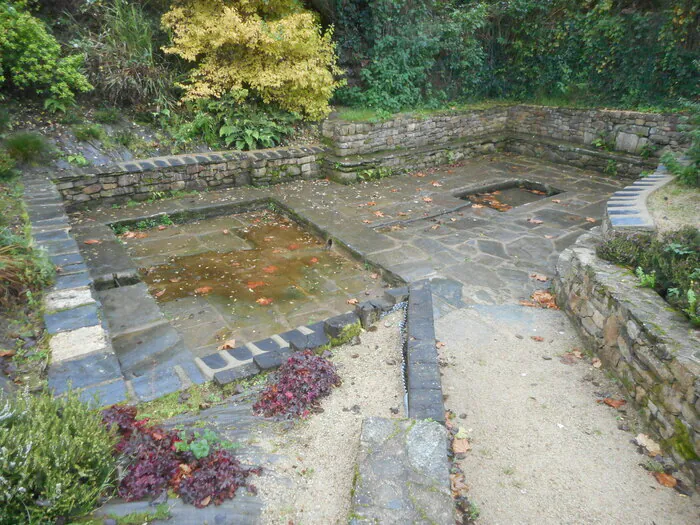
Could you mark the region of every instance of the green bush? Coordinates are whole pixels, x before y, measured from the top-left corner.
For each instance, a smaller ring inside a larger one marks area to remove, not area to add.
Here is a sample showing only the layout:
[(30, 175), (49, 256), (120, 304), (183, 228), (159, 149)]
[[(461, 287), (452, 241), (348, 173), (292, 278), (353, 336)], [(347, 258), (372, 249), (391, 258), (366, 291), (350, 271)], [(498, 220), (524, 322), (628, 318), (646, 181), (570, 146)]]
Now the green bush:
[(4, 152), (0, 151), (0, 180), (2, 180), (10, 178), (16, 174), (15, 165), (15, 160), (8, 154)]
[(121, 120), (121, 111), (116, 108), (105, 108), (94, 111), (94, 120), (99, 123), (106, 124), (115, 124)]
[(105, 133), (103, 128), (98, 124), (88, 124), (86, 125), (76, 126), (72, 129), (77, 140), (81, 141), (96, 140), (101, 140), (105, 137)]
[(41, 134), (34, 132), (18, 132), (6, 137), (5, 144), (7, 154), (17, 162), (26, 163), (37, 163), (41, 161), (46, 157), (50, 150), (49, 145), (46, 140)]
[(46, 393), (35, 396), (25, 393), (14, 397), (0, 398), (0, 507), (2, 511), (0, 518), (2, 524), (63, 522), (66, 518), (87, 513), (95, 507), (99, 498), (114, 481), (116, 468), (113, 448), (116, 442), (115, 436), (106, 429), (98, 412), (92, 410), (73, 393), (57, 399)]
[(684, 312), (694, 324), (700, 325), (700, 313), (697, 309), (697, 301), (696, 297), (700, 296), (700, 230), (693, 227), (687, 227), (676, 232), (670, 233), (661, 238), (647, 235), (618, 236), (601, 244), (598, 248), (598, 255), (602, 258), (634, 270), (644, 286), (652, 287), (671, 304)]
[(73, 101), (75, 92), (88, 92), (92, 87), (80, 71), (83, 61), (82, 55), (62, 56), (61, 48), (55, 38), (51, 35), (43, 22), (29, 13), (26, 0), (11, 0), (0, 3), (0, 87), (36, 94), (65, 104)]
[(684, 152), (689, 162), (680, 163), (670, 151), (664, 154), (661, 159), (662, 163), (677, 177), (679, 182), (684, 185), (694, 187), (700, 187), (700, 103), (681, 101), (684, 108), (690, 110), (689, 123), (678, 126), (682, 134), (687, 136), (691, 146)]

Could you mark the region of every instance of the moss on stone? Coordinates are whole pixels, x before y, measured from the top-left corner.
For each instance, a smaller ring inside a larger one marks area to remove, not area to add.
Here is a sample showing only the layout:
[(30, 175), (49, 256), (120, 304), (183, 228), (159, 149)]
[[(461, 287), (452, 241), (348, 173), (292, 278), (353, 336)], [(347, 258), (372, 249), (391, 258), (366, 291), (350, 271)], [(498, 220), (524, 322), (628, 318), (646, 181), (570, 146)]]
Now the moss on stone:
[(338, 337), (334, 337), (330, 338), (330, 346), (335, 347), (347, 343), (355, 337), (360, 335), (361, 331), (361, 325), (359, 319), (355, 323), (345, 326), (341, 331)]
[(700, 456), (696, 452), (689, 432), (687, 428), (679, 418), (676, 418), (674, 426), (675, 428), (675, 434), (668, 440), (668, 444), (680, 454), (682, 458), (688, 461), (700, 460)]

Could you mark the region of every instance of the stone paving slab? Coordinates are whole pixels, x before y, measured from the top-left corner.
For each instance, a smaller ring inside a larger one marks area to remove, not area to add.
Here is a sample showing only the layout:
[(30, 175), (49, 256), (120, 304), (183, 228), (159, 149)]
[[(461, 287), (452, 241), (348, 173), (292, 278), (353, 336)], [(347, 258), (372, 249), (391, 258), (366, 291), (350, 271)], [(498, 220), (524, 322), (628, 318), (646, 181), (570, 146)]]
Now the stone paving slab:
[(408, 420), (396, 420), (374, 417), (363, 420), (357, 468), (352, 499), (352, 511), (349, 523), (354, 525), (379, 523), (384, 524), (436, 524), (453, 525), (456, 519), (450, 488), (447, 433), (443, 426), (435, 422)]

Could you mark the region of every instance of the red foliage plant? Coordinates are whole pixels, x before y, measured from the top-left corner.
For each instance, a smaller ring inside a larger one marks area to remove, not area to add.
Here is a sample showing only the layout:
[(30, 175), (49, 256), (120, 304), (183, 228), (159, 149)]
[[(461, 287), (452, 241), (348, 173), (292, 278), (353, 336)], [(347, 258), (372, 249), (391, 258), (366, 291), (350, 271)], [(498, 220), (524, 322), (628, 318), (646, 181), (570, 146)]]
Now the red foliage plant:
[(313, 353), (309, 350), (297, 353), (290, 357), (280, 368), (275, 382), (265, 387), (253, 408), (256, 413), (269, 417), (280, 415), (287, 415), (293, 417), (305, 417), (312, 411), (319, 407), (319, 399), (329, 394), (334, 386), (338, 386), (342, 383), (334, 365), (326, 359)]
[(176, 443), (181, 440), (176, 431), (149, 425), (146, 419), (136, 420), (136, 407), (114, 406), (102, 411), (102, 417), (105, 425), (114, 429), (120, 438), (114, 451), (125, 458), (127, 464), (126, 471), (118, 486), (118, 495), (128, 501), (158, 496), (166, 489), (171, 488), (182, 497), (183, 501), (203, 508), (212, 501), (217, 505), (227, 498), (233, 498), (237, 489), (243, 486), (255, 494), (255, 487), (246, 481), (251, 473), (260, 474), (261, 468), (246, 468), (227, 450), (216, 448), (206, 457), (196, 460), (191, 452), (184, 450), (176, 451)]

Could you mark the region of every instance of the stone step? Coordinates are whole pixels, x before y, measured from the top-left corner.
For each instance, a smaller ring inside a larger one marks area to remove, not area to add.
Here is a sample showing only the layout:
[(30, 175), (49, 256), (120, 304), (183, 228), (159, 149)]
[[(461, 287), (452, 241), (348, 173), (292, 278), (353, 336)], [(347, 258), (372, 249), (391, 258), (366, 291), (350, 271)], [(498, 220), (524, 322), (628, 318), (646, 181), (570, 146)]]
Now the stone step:
[(439, 525), (453, 525), (456, 521), (455, 509), (450, 489), (447, 431), (438, 422), (392, 419), (373, 417), (363, 421), (357, 465), (352, 496), (352, 510), (349, 522), (354, 525), (379, 523), (384, 524), (427, 523)]
[(174, 365), (186, 361), (193, 361), (193, 356), (186, 348), (180, 334), (165, 321), (161, 323), (142, 330), (126, 333), (113, 338), (112, 343), (123, 373), (126, 378), (138, 377), (147, 373), (157, 366), (165, 364)]

